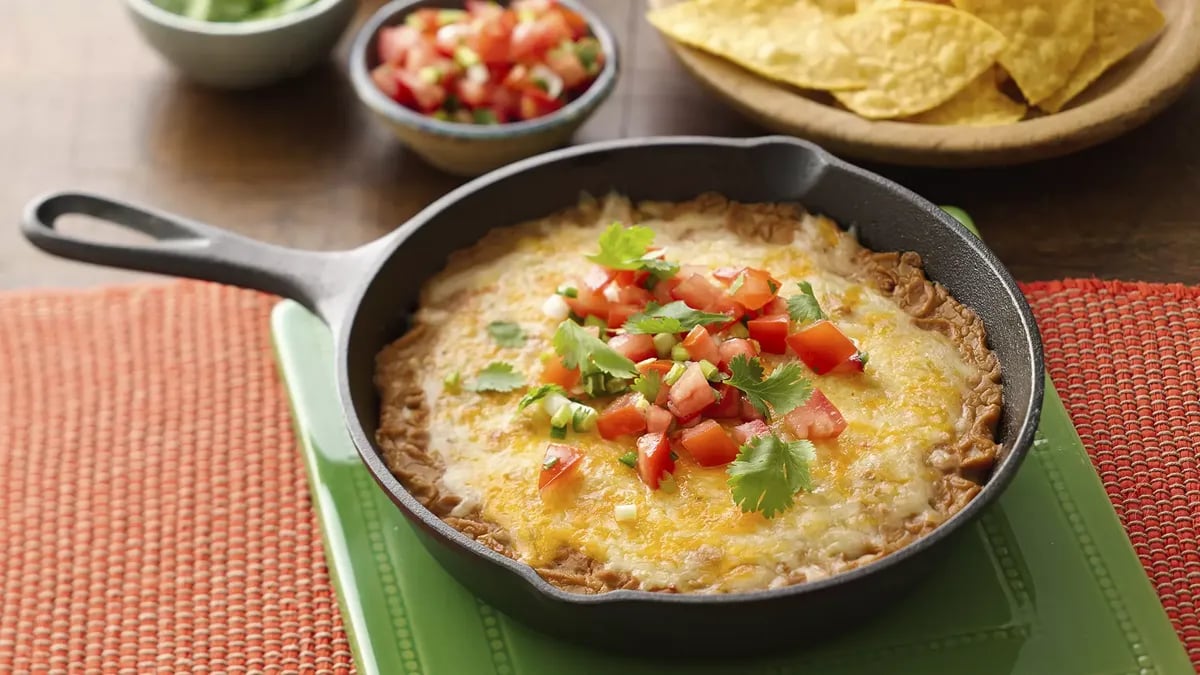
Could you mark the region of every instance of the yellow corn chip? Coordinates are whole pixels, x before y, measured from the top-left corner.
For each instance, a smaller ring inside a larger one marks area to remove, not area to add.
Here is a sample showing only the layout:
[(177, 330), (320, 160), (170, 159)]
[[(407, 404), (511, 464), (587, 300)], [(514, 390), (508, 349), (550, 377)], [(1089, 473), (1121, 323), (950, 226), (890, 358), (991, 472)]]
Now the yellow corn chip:
[(867, 87), (860, 90), (835, 92), (835, 97), (846, 107), (864, 117), (878, 119), (908, 116), (929, 110), (947, 101), (990, 68), (1006, 44), (1003, 36), (989, 25), (970, 15), (951, 8), (923, 3), (909, 3), (898, 6), (869, 10), (838, 20), (835, 25), (843, 41), (857, 56), (871, 78)]
[(758, 74), (804, 88), (834, 90), (861, 87), (868, 81), (855, 57), (834, 32), (821, 9), (804, 1), (788, 0), (690, 0), (651, 11), (647, 19), (659, 30), (672, 39), (728, 59)]
[(998, 58), (1031, 104), (1037, 104), (1063, 87), (1091, 44), (1094, 36), (1093, 0), (953, 0), (957, 7), (987, 22), (1001, 32), (1008, 40), (1008, 45)]
[(1156, 34), (1164, 26), (1165, 18), (1153, 0), (1095, 0), (1094, 24), (1095, 40), (1078, 64), (1064, 87), (1039, 103), (1039, 107), (1048, 112), (1056, 112), (1085, 89), (1113, 65), (1132, 53), (1136, 48)]
[(908, 121), (925, 124), (946, 125), (989, 126), (1013, 123), (1022, 119), (1027, 111), (1025, 104), (1013, 100), (998, 89), (996, 83), (996, 74), (990, 70), (975, 79), (964, 89), (949, 100), (937, 107), (908, 119)]

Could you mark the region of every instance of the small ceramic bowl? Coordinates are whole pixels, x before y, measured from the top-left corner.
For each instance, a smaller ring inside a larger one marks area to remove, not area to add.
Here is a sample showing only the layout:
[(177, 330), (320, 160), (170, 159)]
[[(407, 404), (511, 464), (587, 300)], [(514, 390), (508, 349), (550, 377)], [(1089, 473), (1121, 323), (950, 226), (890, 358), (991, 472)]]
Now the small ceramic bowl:
[(463, 0), (396, 0), (378, 10), (362, 27), (351, 49), (349, 66), (352, 81), (359, 98), (391, 128), (400, 140), (430, 164), (448, 173), (461, 176), (476, 176), (517, 160), (565, 145), (578, 128), (612, 92), (619, 72), (617, 44), (613, 34), (593, 12), (575, 0), (558, 0), (562, 4), (584, 18), (604, 52), (605, 62), (600, 74), (582, 95), (555, 112), (532, 120), (489, 125), (477, 125), (443, 121), (422, 114), (398, 103), (379, 90), (369, 73), (380, 62), (377, 46), (379, 32), (382, 28), (403, 23), (408, 13), (424, 7), (462, 8)]
[(228, 89), (246, 89), (266, 85), (301, 73), (328, 56), (353, 17), (357, 6), (356, 0), (319, 0), (308, 6), (276, 18), (243, 22), (211, 22), (192, 19), (162, 9), (149, 0), (125, 0), (130, 14), (145, 40), (169, 62), (192, 80), (210, 86)]

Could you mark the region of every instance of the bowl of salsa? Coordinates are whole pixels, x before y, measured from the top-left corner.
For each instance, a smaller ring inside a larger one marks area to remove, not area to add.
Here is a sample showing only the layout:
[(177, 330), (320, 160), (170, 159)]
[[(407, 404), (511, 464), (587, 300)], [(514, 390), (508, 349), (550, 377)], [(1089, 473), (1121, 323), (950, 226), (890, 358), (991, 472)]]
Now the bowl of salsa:
[(361, 29), (349, 56), (351, 77), (360, 99), (411, 149), (435, 167), (457, 175), (475, 175), (564, 144), (612, 91), (618, 71), (616, 42), (611, 33), (592, 12), (572, 0), (514, 0), (506, 5), (486, 0), (398, 0), (382, 7)]

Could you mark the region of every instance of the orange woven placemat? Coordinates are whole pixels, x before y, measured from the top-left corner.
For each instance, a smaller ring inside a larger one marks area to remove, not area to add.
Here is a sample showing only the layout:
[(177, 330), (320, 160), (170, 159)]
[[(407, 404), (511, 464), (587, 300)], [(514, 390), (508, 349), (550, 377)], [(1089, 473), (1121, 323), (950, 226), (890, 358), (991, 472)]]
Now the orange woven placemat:
[[(274, 297), (195, 281), (84, 292), (24, 292), (0, 294), (0, 551), (0, 672), (92, 671), (105, 672), (350, 672), (352, 658), (332, 590), (285, 399), (271, 355), (267, 319)], [(1082, 281), (1031, 284), (1026, 289), (1044, 332), (1049, 368), (1157, 591), (1196, 664), (1200, 664), (1200, 627), (1194, 603), (1200, 564), (1195, 542), (1200, 493), (1196, 446), (1200, 445), (1200, 402), (1196, 364), (1200, 359), (1200, 288)]]

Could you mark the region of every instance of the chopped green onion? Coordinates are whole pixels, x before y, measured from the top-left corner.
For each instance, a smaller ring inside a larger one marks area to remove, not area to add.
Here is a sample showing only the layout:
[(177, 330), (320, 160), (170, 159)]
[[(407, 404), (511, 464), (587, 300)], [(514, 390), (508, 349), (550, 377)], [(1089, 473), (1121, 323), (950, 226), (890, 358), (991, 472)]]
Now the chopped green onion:
[(600, 339), (604, 340), (606, 338), (608, 326), (606, 321), (594, 315), (590, 315), (584, 319), (583, 325), (586, 327), (591, 326), (597, 326), (600, 330)]
[(455, 48), (454, 55), (454, 60), (466, 69), (480, 62), (480, 56), (472, 49), (464, 45), (461, 45)]
[(456, 371), (447, 375), (443, 380), (443, 384), (446, 390), (453, 392), (457, 392), (461, 386), (461, 373)]
[(432, 117), (439, 120), (444, 121), (450, 121), (450, 114), (446, 110), (442, 109), (438, 109), (432, 113)]
[(564, 440), (567, 436), (567, 427), (554, 427), (552, 426), (550, 430), (550, 438), (557, 440)]
[(619, 504), (614, 507), (614, 517), (619, 522), (629, 522), (637, 519), (637, 508), (635, 504)]
[(597, 418), (598, 414), (594, 408), (580, 403), (572, 403), (571, 408), (573, 408), (573, 428), (575, 432), (583, 433), (588, 432), (595, 428)]
[(637, 460), (637, 453), (633, 451), (630, 451), (621, 456), (618, 460), (620, 462), (631, 468), (636, 468)]
[(578, 289), (572, 286), (563, 285), (558, 287), (556, 291), (557, 294), (569, 298), (578, 298)]
[(616, 378), (613, 378), (608, 380), (605, 388), (607, 393), (612, 394), (623, 392), (628, 388), (628, 384), (624, 381)]
[(437, 17), (437, 22), (440, 27), (466, 19), (468, 16), (467, 12), (463, 10), (448, 9), (438, 10)]
[(597, 65), (598, 60), (600, 53), (600, 43), (594, 38), (581, 38), (575, 45), (576, 54), (584, 67), (590, 74)]
[(669, 385), (674, 385), (682, 376), (686, 370), (686, 366), (682, 363), (677, 362), (672, 366), (663, 379), (664, 382)]
[(676, 344), (672, 349), (670, 354), (673, 361), (685, 361), (690, 360), (691, 356), (687, 349), (681, 344)]
[(673, 335), (669, 333), (658, 333), (653, 338), (653, 342), (658, 356), (665, 359), (672, 355), (672, 349), (678, 342), (677, 338)]
[[(427, 66), (422, 68), (418, 72), (418, 77), (425, 82), (429, 84), (437, 84), (442, 78), (441, 70), (435, 66)], [(449, 104), (449, 98), (447, 102)]]
[(713, 381), (716, 379), (720, 379), (721, 374), (717, 366), (706, 360), (701, 360), (699, 363), (700, 368), (707, 381)]
[(607, 376), (603, 373), (592, 373), (584, 376), (582, 382), (583, 390), (590, 396), (594, 398), (604, 396), (608, 394), (607, 387)]
[(646, 399), (646, 397), (640, 394), (635, 394), (634, 406), (640, 411), (644, 413), (651, 407), (650, 401)]
[(543, 465), (543, 469), (547, 470), (551, 469), (559, 463), (559, 457), (551, 457), (545, 461)]
[(498, 122), (495, 112), (490, 109), (484, 108), (472, 110), (473, 121), (477, 124), (497, 124)]
[(746, 273), (743, 271), (737, 276), (731, 285), (728, 292), (732, 295), (737, 293), (742, 287), (745, 281)]
[(735, 338), (749, 338), (749, 333), (746, 325), (740, 322), (736, 322), (726, 330), (729, 336)]
[(551, 416), (551, 426), (558, 428), (565, 428), (573, 422), (574, 412), (571, 405), (563, 405)]

